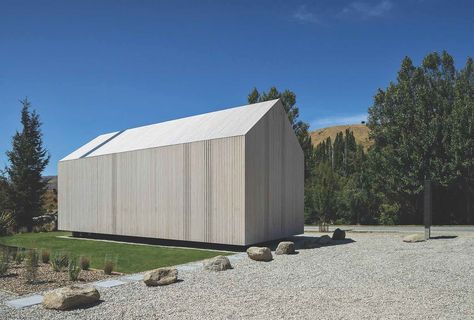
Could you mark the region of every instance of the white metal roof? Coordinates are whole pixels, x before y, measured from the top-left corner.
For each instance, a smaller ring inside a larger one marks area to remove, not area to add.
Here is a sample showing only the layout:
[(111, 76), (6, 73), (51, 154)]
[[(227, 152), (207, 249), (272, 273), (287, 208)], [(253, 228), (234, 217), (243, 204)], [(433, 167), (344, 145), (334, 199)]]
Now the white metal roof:
[(276, 104), (278, 100), (272, 100), (265, 102), (242, 106), (204, 114), (178, 119), (150, 125), (104, 134), (97, 137), (70, 154), (61, 160), (62, 161), (115, 153), (158, 147), (162, 146), (186, 143), (234, 136), (245, 135), (268, 110)]

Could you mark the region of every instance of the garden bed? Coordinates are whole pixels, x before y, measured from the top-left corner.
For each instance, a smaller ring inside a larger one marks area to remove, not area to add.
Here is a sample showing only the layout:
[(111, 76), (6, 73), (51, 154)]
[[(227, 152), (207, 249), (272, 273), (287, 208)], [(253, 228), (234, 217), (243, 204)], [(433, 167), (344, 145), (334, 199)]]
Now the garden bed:
[(178, 248), (153, 245), (144, 245), (125, 243), (70, 238), (71, 232), (47, 232), (43, 233), (26, 233), (9, 236), (0, 237), (0, 245), (30, 249), (37, 249), (39, 253), (43, 250), (48, 250), (52, 255), (55, 253), (64, 253), (70, 256), (80, 257), (82, 255), (90, 257), (90, 267), (103, 270), (104, 266), (104, 261), (108, 258), (114, 262), (114, 271), (125, 273), (135, 273), (157, 268), (171, 266), (211, 258), (218, 255), (228, 255), (230, 252), (213, 251), (198, 249)]
[(101, 270), (81, 270), (77, 281), (70, 281), (67, 270), (59, 272), (54, 271), (50, 264), (38, 263), (36, 279), (35, 281), (27, 282), (27, 271), (25, 265), (18, 265), (14, 262), (10, 262), (8, 270), (6, 274), (0, 277), (0, 289), (17, 294), (21, 295), (53, 289), (69, 285), (88, 282), (92, 282), (109, 278), (115, 275), (107, 275)]

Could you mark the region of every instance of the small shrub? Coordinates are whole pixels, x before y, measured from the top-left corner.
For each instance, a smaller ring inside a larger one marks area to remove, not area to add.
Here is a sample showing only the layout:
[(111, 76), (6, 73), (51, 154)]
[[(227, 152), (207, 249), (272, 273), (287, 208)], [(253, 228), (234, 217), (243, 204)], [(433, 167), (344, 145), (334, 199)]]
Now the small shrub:
[(9, 260), (9, 256), (7, 252), (3, 252), (0, 259), (0, 276), (3, 276), (7, 274), (8, 269), (9, 265), (8, 266)]
[(59, 252), (56, 252), (53, 256), (50, 261), (50, 263), (54, 271), (59, 272), (63, 271), (65, 267), (66, 268), (67, 268), (69, 264), (69, 259), (67, 254)]
[(49, 263), (50, 259), (50, 252), (47, 250), (42, 250), (41, 255), (41, 261), (46, 264)]
[(25, 257), (25, 254), (23, 249), (18, 248), (15, 255), (15, 263), (18, 265), (20, 265), (23, 261)]
[(89, 270), (90, 266), (90, 258), (86, 256), (82, 256), (81, 255), (79, 265), (80, 263), (80, 268), (83, 270)]
[(68, 270), (69, 280), (73, 281), (77, 281), (81, 269), (77, 264), (77, 258), (73, 257), (69, 259)]
[(67, 253), (63, 253), (61, 257), (62, 265), (64, 268), (68, 267), (69, 263), (69, 257)]
[(0, 236), (2, 236), (10, 234), (14, 226), (14, 220), (11, 212), (5, 211), (0, 214)]
[(61, 272), (62, 270), (62, 265), (60, 261), (53, 255), (53, 256), (50, 262), (52, 269), (56, 272)]
[(39, 256), (36, 250), (32, 249), (33, 250), (29, 250), (26, 256), (26, 277), (28, 282), (33, 283), (36, 281), (37, 273), (38, 266)]
[(111, 275), (113, 271), (114, 267), (114, 262), (110, 260), (106, 260), (104, 266), (104, 273), (108, 275)]

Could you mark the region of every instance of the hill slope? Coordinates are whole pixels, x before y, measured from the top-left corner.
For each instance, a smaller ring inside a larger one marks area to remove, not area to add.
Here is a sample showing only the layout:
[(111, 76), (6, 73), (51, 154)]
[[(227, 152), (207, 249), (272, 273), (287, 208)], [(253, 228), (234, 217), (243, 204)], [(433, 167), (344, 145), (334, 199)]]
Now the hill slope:
[(329, 136), (333, 142), (337, 133), (342, 131), (343, 133), (347, 129), (351, 130), (353, 133), (357, 143), (363, 144), (365, 151), (373, 143), (369, 139), (369, 130), (367, 126), (362, 124), (353, 124), (351, 125), (343, 125), (324, 128), (315, 130), (316, 131), (311, 132), (312, 144), (315, 146), (327, 139)]

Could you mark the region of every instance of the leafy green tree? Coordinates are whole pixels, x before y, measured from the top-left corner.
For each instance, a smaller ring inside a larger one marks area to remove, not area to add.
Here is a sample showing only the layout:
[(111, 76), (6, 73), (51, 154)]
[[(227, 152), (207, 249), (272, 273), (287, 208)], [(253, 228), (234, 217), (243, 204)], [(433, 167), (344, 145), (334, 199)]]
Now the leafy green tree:
[[(464, 85), (459, 84), (460, 78), (456, 71), (452, 57), (444, 51), (442, 54), (432, 53), (427, 55), (420, 66), (416, 67), (408, 57), (403, 60), (396, 82), (392, 83), (384, 90), (379, 90), (375, 97), (373, 106), (369, 108), (369, 120), (368, 125), (371, 130), (370, 136), (375, 141), (370, 153), (374, 153), (373, 164), (378, 170), (371, 170), (379, 177), (374, 178), (387, 201), (392, 204), (392, 208), (399, 207), (398, 217), (400, 221), (407, 223), (421, 223), (423, 183), (425, 179), (430, 179), (437, 186), (448, 188), (457, 182), (462, 172), (460, 163), (470, 155), (460, 151), (463, 140), (469, 144), (469, 133), (465, 136), (462, 129), (450, 119), (455, 112), (467, 117), (470, 109), (468, 100), (468, 81), (464, 81)], [(460, 104), (457, 110), (455, 101)], [(469, 78), (467, 70), (464, 77)], [(452, 152), (454, 147), (459, 152)], [(469, 60), (465, 70), (469, 68)]]
[(6, 153), (10, 164), (6, 170), (10, 184), (9, 195), (17, 227), (26, 227), (28, 231), (32, 231), (32, 220), (33, 216), (40, 215), (42, 208), (42, 197), (45, 191), (46, 186), (46, 182), (42, 177), (42, 173), (49, 162), (50, 157), (47, 151), (43, 146), (40, 117), (35, 111), (30, 111), (31, 103), (26, 99), (21, 101), (22, 106), (21, 117), (22, 130), (16, 133), (12, 139), (12, 149)]
[(472, 208), (474, 195), (474, 63), (472, 58), (469, 58), (464, 68), (460, 71), (459, 76), (454, 89), (454, 103), (450, 119), (450, 123), (452, 127), (453, 134), (450, 146), (450, 151), (454, 160), (454, 167), (460, 171), (460, 178), (458, 181), (458, 187), (456, 191), (464, 194), (466, 199), (466, 223), (470, 224), (474, 222), (473, 212)]

